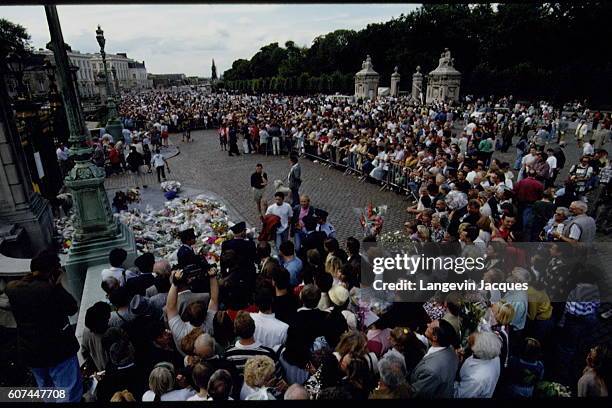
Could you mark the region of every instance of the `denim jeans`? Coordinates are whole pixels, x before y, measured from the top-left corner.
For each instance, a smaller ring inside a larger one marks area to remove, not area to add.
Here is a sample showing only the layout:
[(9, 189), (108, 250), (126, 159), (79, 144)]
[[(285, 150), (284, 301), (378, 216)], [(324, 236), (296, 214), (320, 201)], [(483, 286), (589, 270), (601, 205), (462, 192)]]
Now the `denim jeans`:
[(273, 151), (273, 155), (279, 155), (280, 153), (280, 138), (278, 137), (272, 137), (272, 143)]
[(66, 389), (66, 397), (56, 402), (80, 402), (83, 394), (83, 387), (78, 359), (75, 353), (75, 355), (65, 360), (54, 366), (50, 367), (30, 368), (35, 378), (39, 388), (62, 388)]
[(295, 233), (294, 238), (294, 242), (295, 252), (297, 253), (300, 249), (302, 240), (306, 237), (306, 233), (301, 230), (296, 230)]
[(523, 151), (517, 149), (517, 156), (514, 164), (514, 168), (515, 170), (519, 170), (521, 168), (521, 164), (524, 153)]
[(528, 240), (532, 241), (533, 239), (532, 234), (536, 233), (535, 234), (536, 238), (540, 231), (534, 231), (533, 225), (534, 219), (533, 206), (532, 204), (528, 204), (523, 206), (519, 206), (522, 210), (521, 217), (523, 228), (524, 237)]
[(300, 200), (299, 189), (300, 188), (291, 188), (292, 206), (300, 205), (299, 204)]
[(275, 241), (275, 245), (277, 253), (278, 253), (280, 246), (282, 243), (288, 240), (289, 232), (289, 227), (280, 233), (278, 231), (276, 234)]

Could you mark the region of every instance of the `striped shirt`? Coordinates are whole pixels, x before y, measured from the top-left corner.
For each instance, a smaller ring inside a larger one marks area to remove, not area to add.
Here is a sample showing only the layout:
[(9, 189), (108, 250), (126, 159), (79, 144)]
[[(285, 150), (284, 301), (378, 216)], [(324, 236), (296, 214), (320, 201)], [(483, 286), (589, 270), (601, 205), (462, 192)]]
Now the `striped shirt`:
[(238, 340), (234, 346), (229, 347), (225, 352), (224, 358), (233, 363), (234, 363), (241, 378), (243, 377), (245, 364), (249, 358), (259, 355), (264, 355), (269, 357), (274, 360), (276, 368), (275, 377), (280, 380), (283, 377), (282, 372), (282, 367), (278, 360), (277, 353), (271, 348), (264, 346), (259, 342), (255, 341), (252, 345), (242, 345)]
[(569, 294), (565, 309), (566, 313), (576, 316), (588, 316), (596, 313), (600, 303), (599, 290), (597, 286), (592, 284), (580, 283)]

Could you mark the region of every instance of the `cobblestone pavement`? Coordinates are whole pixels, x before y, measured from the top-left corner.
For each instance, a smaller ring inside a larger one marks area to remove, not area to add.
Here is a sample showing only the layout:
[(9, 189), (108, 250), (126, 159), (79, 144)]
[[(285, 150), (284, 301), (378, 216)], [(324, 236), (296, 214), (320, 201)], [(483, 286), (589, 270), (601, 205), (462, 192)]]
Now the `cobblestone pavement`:
[[(123, 173), (121, 174), (116, 174), (110, 177), (107, 177), (105, 181), (105, 187), (107, 191), (111, 191), (133, 187), (133, 177), (128, 173)], [(143, 185), (159, 187), (159, 185), (155, 171), (141, 175), (141, 182)], [(173, 145), (166, 147), (162, 147), (161, 152), (164, 157), (168, 160), (180, 154), (179, 146)], [(171, 179), (173, 175), (166, 172), (167, 179)]]
[[(285, 180), (290, 167), (290, 163), (287, 156), (265, 156), (257, 154), (229, 157), (227, 152), (220, 151), (217, 133), (213, 130), (192, 132), (192, 142), (187, 144), (180, 142), (180, 136), (171, 135), (173, 142), (179, 146), (182, 154), (170, 160), (170, 165), (173, 170), (172, 177), (189, 187), (207, 190), (221, 197), (238, 211), (251, 226), (259, 226), (260, 222), (252, 196), (250, 184), (250, 177), (257, 163), (262, 163), (270, 183), (278, 179)], [(310, 196), (313, 206), (322, 208), (330, 213), (329, 220), (338, 232), (338, 237), (341, 241), (350, 236), (362, 237), (362, 231), (354, 208), (364, 208), (370, 200), (375, 205), (388, 205), (388, 213), (386, 217), (384, 231), (400, 229), (407, 218), (405, 211), (407, 204), (406, 198), (394, 193), (379, 191), (379, 187), (373, 184), (359, 182), (357, 178), (349, 175), (345, 176), (341, 171), (328, 168), (304, 158), (300, 160), (303, 182), (300, 192)], [(271, 203), (274, 191), (270, 184), (264, 197)]]

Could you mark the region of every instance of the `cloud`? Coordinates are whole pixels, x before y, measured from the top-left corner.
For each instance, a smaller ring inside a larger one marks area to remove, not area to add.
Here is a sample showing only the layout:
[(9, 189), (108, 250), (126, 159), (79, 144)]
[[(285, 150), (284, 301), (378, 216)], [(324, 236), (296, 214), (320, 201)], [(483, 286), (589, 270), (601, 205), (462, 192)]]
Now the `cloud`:
[[(149, 71), (155, 73), (181, 72), (190, 75), (209, 76), (211, 61), (214, 57), (219, 73), (229, 69), (233, 61), (240, 58), (250, 58), (263, 46), (273, 42), (283, 44), (289, 39), (300, 45), (310, 45), (315, 37), (339, 29), (362, 29), (370, 23), (382, 22), (418, 7), (413, 4), (287, 4), (141, 5), (114, 5), (61, 5), (58, 9), (65, 41), (74, 49), (84, 52), (98, 52), (98, 47), (95, 37), (95, 31), (98, 24), (105, 30), (106, 49), (108, 53), (125, 52), (132, 58), (145, 61)], [(31, 35), (33, 46), (43, 48), (50, 39), (43, 6), (0, 6), (0, 16), (25, 26)]]

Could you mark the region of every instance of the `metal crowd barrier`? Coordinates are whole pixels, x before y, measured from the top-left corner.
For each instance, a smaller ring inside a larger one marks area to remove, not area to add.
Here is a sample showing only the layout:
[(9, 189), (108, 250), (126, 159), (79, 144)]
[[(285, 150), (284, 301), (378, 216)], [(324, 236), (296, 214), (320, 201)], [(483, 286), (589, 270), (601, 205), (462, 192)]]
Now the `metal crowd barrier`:
[(356, 175), (360, 177), (360, 182), (372, 181), (380, 185), (380, 191), (389, 190), (404, 195), (411, 196), (414, 200), (418, 200), (418, 191), (420, 182), (411, 179), (411, 169), (399, 162), (388, 162), (382, 167), (385, 169), (378, 177), (374, 177), (370, 174), (374, 168), (372, 164), (375, 156), (354, 152), (349, 152), (349, 146), (344, 147), (340, 147), (329, 145), (327, 147), (319, 141), (312, 141), (306, 140), (304, 144), (304, 155), (309, 158), (317, 161), (327, 167), (338, 169), (343, 171), (345, 175)]

